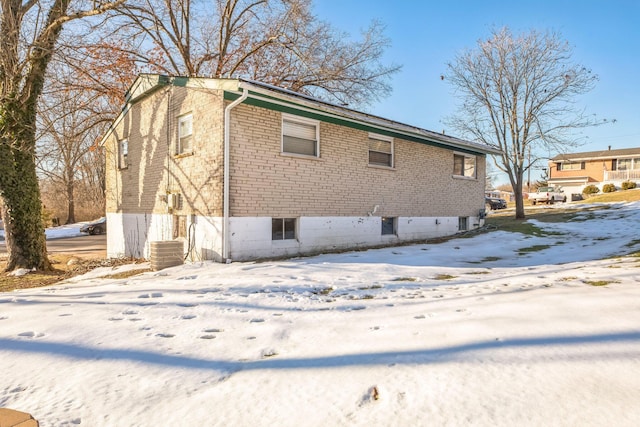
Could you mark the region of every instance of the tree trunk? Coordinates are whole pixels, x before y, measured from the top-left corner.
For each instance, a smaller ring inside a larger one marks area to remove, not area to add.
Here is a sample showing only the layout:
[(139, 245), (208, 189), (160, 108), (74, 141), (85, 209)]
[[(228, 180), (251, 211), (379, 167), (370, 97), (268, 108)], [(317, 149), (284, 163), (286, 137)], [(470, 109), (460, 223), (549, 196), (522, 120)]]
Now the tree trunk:
[(525, 219), (525, 213), (523, 195), (523, 186), (522, 173), (517, 177), (516, 184), (513, 189), (515, 198), (516, 206), (515, 219)]
[(67, 219), (65, 224), (72, 224), (76, 222), (75, 217), (75, 211), (74, 188), (74, 182), (73, 171), (67, 173), (66, 185), (66, 189), (68, 204), (68, 214)]
[(42, 217), (41, 197), (34, 158), (35, 138), (35, 110), (15, 102), (5, 100), (0, 107), (0, 194), (3, 200), (2, 216), (5, 228), (5, 237), (8, 256), (6, 271), (11, 271), (20, 268), (43, 270), (50, 270), (51, 266), (47, 256), (46, 242)]

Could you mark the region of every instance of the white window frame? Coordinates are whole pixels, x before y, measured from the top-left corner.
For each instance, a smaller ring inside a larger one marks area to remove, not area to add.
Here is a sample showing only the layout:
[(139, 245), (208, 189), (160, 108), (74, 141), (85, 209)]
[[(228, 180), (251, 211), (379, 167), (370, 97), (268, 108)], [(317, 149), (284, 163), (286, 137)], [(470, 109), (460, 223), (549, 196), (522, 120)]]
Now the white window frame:
[[(477, 156), (465, 153), (458, 152), (454, 152), (453, 155), (454, 160), (453, 177), (461, 177), (467, 179), (477, 179), (477, 169), (478, 167)], [(464, 158), (462, 174), (458, 174), (455, 168), (455, 160), (456, 156), (462, 157)], [(473, 159), (473, 174), (467, 175), (465, 173), (467, 169), (467, 160)]]
[[(394, 138), (389, 136), (372, 133), (369, 133), (368, 138), (368, 163), (370, 166), (386, 168), (394, 168), (395, 166)], [(371, 152), (377, 153), (388, 154), (390, 155), (390, 164), (372, 163), (370, 157)], [(370, 144), (371, 140), (381, 141), (390, 143), (390, 153), (380, 151), (372, 150)]]
[[(285, 113), (282, 113), (281, 130), (281, 154), (285, 155), (298, 156), (310, 158), (320, 158), (320, 144), (319, 121)], [(302, 153), (298, 153), (290, 151), (285, 151), (285, 135), (286, 122), (295, 123), (303, 125), (315, 127), (315, 154), (311, 155)]]
[(561, 166), (560, 171), (578, 170), (582, 170), (584, 169), (583, 164), (584, 166), (584, 162), (564, 162), (560, 163)]
[(118, 141), (118, 165), (119, 169), (124, 169), (128, 168), (128, 139), (123, 139)]
[[(271, 222), (272, 228), (272, 238), (271, 240), (275, 242), (297, 240), (298, 236), (298, 219), (294, 217), (274, 217)], [(282, 224), (282, 238), (274, 238), (273, 228), (276, 221)], [(286, 221), (293, 221), (293, 237), (287, 237), (286, 230)]]
[[(188, 113), (178, 117), (178, 141), (176, 153), (179, 154), (187, 154), (193, 152), (193, 113)], [(187, 122), (190, 124), (189, 129), (189, 133), (183, 134), (182, 131), (182, 125)], [(189, 145), (186, 149), (182, 141), (188, 138), (189, 140)]]

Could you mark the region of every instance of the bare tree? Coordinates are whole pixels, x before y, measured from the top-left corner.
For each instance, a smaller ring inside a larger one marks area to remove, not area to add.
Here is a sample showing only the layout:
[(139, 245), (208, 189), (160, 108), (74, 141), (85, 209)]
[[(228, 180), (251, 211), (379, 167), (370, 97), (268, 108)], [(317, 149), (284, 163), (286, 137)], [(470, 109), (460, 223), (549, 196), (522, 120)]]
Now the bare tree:
[(70, 22), (91, 16), (99, 15), (120, 5), (124, 0), (88, 2), (81, 0), (0, 0), (0, 100), (0, 195), (8, 256), (7, 270), (21, 268), (49, 269), (43, 225), (41, 219), (42, 208), (35, 163), (36, 119), (37, 104), (45, 83), (47, 68), (56, 49), (63, 27)]
[[(91, 168), (86, 167), (87, 162), (97, 157), (89, 155), (94, 154), (99, 136), (105, 131), (113, 115), (100, 109), (100, 97), (93, 92), (64, 89), (58, 87), (56, 91), (47, 93), (40, 103), (38, 118), (39, 126), (37, 149), (38, 169), (55, 187), (63, 189), (61, 196), (66, 199), (67, 209), (66, 224), (76, 223), (76, 190), (79, 185), (83, 187), (100, 179), (93, 175), (104, 169), (96, 162), (92, 162)], [(104, 200), (94, 199), (93, 202), (104, 206)], [(96, 160), (103, 162), (100, 155)], [(96, 190), (90, 189), (94, 195)]]
[(575, 130), (596, 124), (592, 117), (585, 115), (583, 110), (576, 108), (575, 101), (576, 97), (589, 91), (594, 87), (597, 77), (588, 69), (572, 61), (572, 48), (555, 33), (533, 31), (515, 37), (507, 27), (493, 32), (487, 40), (479, 40), (475, 49), (462, 52), (448, 66), (446, 78), (453, 86), (461, 101), (457, 115), (447, 122), (465, 136), (479, 141), (501, 150), (502, 154), (494, 158), (496, 167), (507, 174), (515, 195), (516, 207), (516, 218), (524, 218), (523, 189), (524, 175), (538, 160), (536, 153), (561, 150), (578, 143)]
[(335, 31), (329, 24), (319, 21), (311, 12), (311, 0), (213, 0), (213, 8), (196, 0), (131, 0), (120, 11), (122, 19), (118, 23), (119, 31), (126, 33), (129, 40), (135, 40), (136, 54), (147, 56), (148, 69), (158, 72), (190, 76), (241, 77), (253, 79), (321, 97), (337, 103), (368, 104), (388, 94), (391, 89), (387, 79), (401, 67), (393, 65), (386, 66), (380, 60), (389, 42), (383, 35), (384, 27), (375, 22), (363, 32), (361, 40), (353, 41), (345, 34)]

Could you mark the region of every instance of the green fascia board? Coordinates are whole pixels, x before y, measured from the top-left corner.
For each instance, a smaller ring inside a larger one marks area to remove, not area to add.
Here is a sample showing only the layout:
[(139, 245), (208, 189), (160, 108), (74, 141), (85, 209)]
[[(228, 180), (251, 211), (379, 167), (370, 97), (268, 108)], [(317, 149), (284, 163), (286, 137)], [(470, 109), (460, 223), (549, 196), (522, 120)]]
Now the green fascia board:
[[(484, 157), (487, 153), (467, 147), (444, 143), (427, 138), (387, 128), (378, 127), (364, 122), (351, 119), (343, 118), (335, 113), (326, 113), (319, 110), (314, 111), (308, 107), (302, 108), (295, 104), (287, 102), (280, 98), (275, 97), (271, 97), (261, 93), (255, 93), (249, 90), (249, 96), (243, 103), (249, 105), (299, 116), (346, 127), (410, 141), (423, 144)], [(241, 95), (237, 93), (224, 91), (224, 99), (230, 101), (238, 99)]]

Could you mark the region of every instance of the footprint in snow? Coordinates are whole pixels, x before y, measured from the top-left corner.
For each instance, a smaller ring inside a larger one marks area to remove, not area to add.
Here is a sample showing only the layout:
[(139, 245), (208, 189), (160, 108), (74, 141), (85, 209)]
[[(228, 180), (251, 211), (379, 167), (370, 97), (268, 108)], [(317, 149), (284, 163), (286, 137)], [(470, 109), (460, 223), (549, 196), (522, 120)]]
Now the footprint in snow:
[(151, 293), (143, 294), (139, 295), (138, 298), (158, 298), (163, 297), (163, 293), (159, 292), (153, 292), (155, 293)]
[(119, 321), (125, 319), (122, 317), (111, 317), (107, 320), (112, 321)]
[(250, 320), (250, 323), (261, 323), (265, 321), (264, 319), (260, 318), (255, 318)]
[[(64, 314), (60, 314), (59, 317), (63, 317), (72, 316), (72, 313), (62, 313)], [(1, 321), (3, 319), (1, 318), (0, 318)]]
[(121, 313), (124, 315), (134, 315), (139, 313), (138, 311), (134, 310), (126, 310)]
[(176, 336), (174, 334), (166, 333), (158, 333), (160, 334), (156, 334), (156, 336), (164, 338), (172, 338)]
[(224, 329), (212, 328), (208, 328), (210, 329), (204, 329), (203, 332), (208, 333), (219, 333), (224, 332)]
[(0, 320), (5, 320), (9, 318), (6, 316), (0, 316)]
[(180, 277), (176, 280), (192, 280), (197, 279), (198, 276), (196, 275), (192, 275), (190, 276), (186, 276)]
[(37, 333), (33, 331), (26, 331), (28, 332), (23, 332), (18, 334), (18, 336), (22, 337), (31, 338), (38, 338), (43, 337), (46, 335), (43, 333)]
[(198, 338), (202, 339), (209, 340), (217, 338), (216, 337), (215, 335), (207, 334), (205, 335), (203, 335)]
[(196, 315), (182, 315), (180, 318), (183, 320), (188, 320), (193, 319), (197, 317)]

